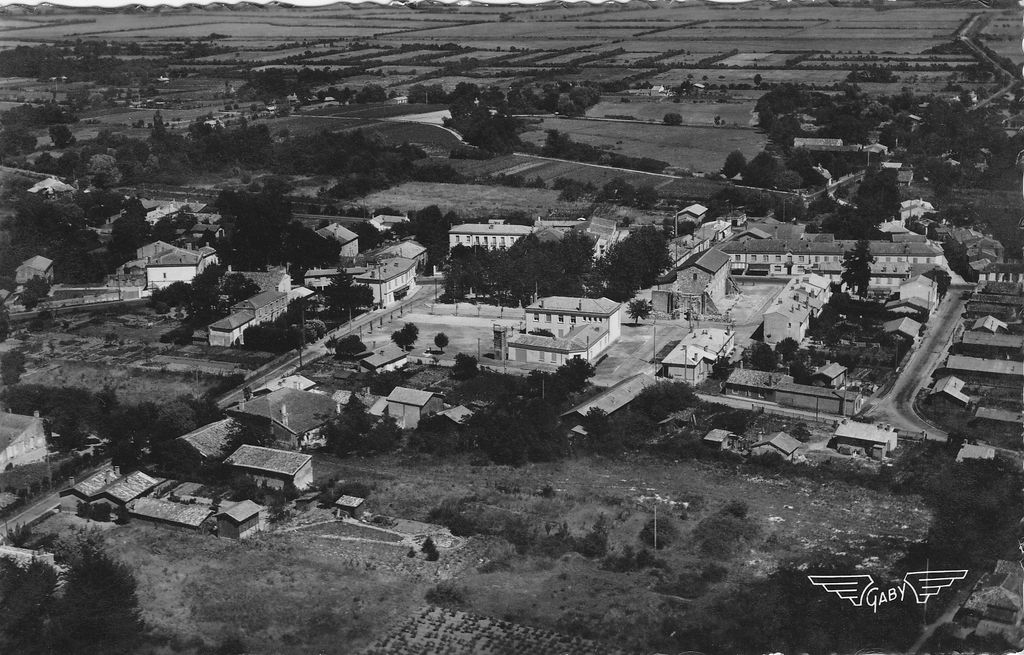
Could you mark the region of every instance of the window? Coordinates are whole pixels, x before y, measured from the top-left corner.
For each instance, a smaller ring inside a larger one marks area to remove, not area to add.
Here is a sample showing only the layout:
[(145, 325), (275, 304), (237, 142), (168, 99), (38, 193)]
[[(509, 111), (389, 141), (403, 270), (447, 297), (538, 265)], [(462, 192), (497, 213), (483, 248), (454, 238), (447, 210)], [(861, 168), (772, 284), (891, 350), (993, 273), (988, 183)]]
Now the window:
[(697, 281), (698, 277), (697, 273), (693, 273), (692, 278), (692, 279), (695, 283)]
[(532, 316), (534, 316), (534, 320), (535, 322), (539, 322), (540, 320), (540, 315), (536, 313)]
[(781, 256), (779, 255), (775, 255), (775, 260), (776, 262), (780, 262), (781, 260)]
[(546, 322), (550, 323), (551, 321), (551, 316), (552, 315), (548, 314), (546, 316)]
[(560, 314), (558, 316), (558, 322), (560, 323), (564, 323), (564, 315)]
[(577, 322), (577, 316), (573, 315), (571, 316), (570, 317), (570, 322), (574, 324)]

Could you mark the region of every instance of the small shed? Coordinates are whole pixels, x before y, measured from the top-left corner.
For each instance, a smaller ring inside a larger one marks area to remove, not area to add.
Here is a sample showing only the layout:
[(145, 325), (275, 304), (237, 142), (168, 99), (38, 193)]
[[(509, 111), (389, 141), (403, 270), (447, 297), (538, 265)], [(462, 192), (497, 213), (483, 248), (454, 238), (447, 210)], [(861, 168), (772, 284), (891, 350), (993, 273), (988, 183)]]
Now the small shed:
[(247, 499), (223, 508), (217, 515), (218, 536), (236, 539), (243, 539), (263, 529), (264, 525), (263, 506)]
[(703, 444), (720, 450), (724, 450), (729, 448), (734, 436), (733, 434), (726, 430), (720, 429), (713, 429), (706, 434), (702, 440)]
[(387, 413), (396, 420), (397, 424), (402, 428), (414, 429), (422, 418), (443, 410), (443, 403), (440, 395), (429, 391), (413, 389), (399, 386), (394, 388), (387, 398)]
[(829, 362), (814, 371), (811, 376), (811, 384), (815, 386), (819, 386), (831, 388), (838, 388), (845, 385), (848, 371), (846, 367), (838, 363), (833, 362)]
[(986, 446), (971, 444), (964, 444), (960, 449), (956, 458), (957, 463), (967, 460), (993, 460), (995, 457), (995, 449), (990, 446)]
[(154, 498), (139, 498), (130, 502), (127, 506), (129, 514), (132, 518), (173, 530), (198, 532), (203, 524), (212, 513), (211, 509), (207, 505), (178, 503)]
[(339, 518), (344, 515), (353, 518), (358, 518), (362, 512), (362, 506), (365, 501), (364, 498), (346, 495), (343, 495), (336, 500), (334, 504), (336, 514)]
[(302, 511), (307, 511), (312, 508), (317, 504), (320, 493), (313, 490), (313, 492), (308, 492), (300, 496), (294, 501), (297, 510)]
[(752, 455), (760, 455), (771, 454), (780, 456), (789, 461), (793, 461), (802, 445), (801, 442), (785, 432), (780, 431), (769, 438), (754, 444), (751, 449)]

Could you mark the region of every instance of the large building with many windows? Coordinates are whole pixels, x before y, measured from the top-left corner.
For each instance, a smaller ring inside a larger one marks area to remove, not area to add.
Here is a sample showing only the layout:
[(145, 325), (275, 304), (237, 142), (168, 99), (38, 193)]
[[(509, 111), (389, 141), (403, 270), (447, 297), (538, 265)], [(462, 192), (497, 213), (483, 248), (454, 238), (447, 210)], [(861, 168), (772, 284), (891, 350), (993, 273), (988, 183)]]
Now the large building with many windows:
[[(840, 282), (844, 255), (855, 248), (856, 240), (837, 240), (828, 235), (815, 235), (813, 239), (746, 239), (726, 242), (717, 247), (729, 256), (732, 274), (775, 277), (792, 277), (814, 272), (834, 282)], [(895, 290), (904, 281), (937, 266), (946, 268), (946, 261), (941, 247), (931, 242), (905, 242), (871, 241), (869, 250), (874, 257), (870, 287), (882, 290)]]
[(469, 223), (453, 226), (449, 231), (449, 247), (453, 248), (460, 245), (466, 247), (473, 247), (477, 246), (492, 250), (498, 249), (503, 250), (509, 248), (520, 239), (532, 233), (534, 228), (530, 226), (508, 224), (500, 220), (495, 220), (488, 223)]
[(606, 298), (591, 299), (555, 296), (539, 299), (526, 308), (526, 333), (513, 333), (503, 328), (495, 327), (495, 345), (499, 358), (525, 363), (542, 363), (558, 366), (573, 358), (580, 358), (590, 361), (600, 356), (620, 336), (623, 305)]

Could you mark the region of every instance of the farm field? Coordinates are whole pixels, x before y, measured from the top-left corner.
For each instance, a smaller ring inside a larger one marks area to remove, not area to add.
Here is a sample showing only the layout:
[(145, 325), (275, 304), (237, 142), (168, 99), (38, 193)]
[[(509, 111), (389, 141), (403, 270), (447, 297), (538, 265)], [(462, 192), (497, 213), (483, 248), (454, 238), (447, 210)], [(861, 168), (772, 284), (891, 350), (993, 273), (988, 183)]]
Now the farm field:
[(712, 126), (716, 116), (720, 116), (728, 125), (750, 126), (752, 119), (753, 103), (745, 102), (726, 103), (709, 101), (685, 100), (677, 103), (667, 98), (658, 98), (628, 97), (629, 102), (621, 102), (622, 98), (608, 97), (592, 107), (587, 112), (587, 117), (604, 118), (619, 116), (632, 116), (639, 120), (662, 122), (665, 114), (671, 112), (680, 114), (684, 125), (701, 126)]
[(443, 212), (454, 211), (464, 218), (494, 216), (504, 209), (544, 215), (551, 210), (569, 211), (577, 207), (577, 203), (569, 203), (558, 200), (559, 191), (540, 189), (529, 189), (476, 185), (444, 184), (409, 182), (393, 188), (372, 193), (359, 200), (361, 204), (380, 207), (386, 206), (403, 211), (418, 210), (431, 205), (437, 205)]
[(523, 140), (539, 145), (543, 145), (546, 130), (554, 129), (570, 135), (574, 140), (634, 157), (649, 157), (665, 161), (674, 166), (695, 171), (717, 171), (730, 151), (739, 150), (748, 158), (754, 157), (766, 144), (765, 136), (751, 129), (717, 128), (703, 128), (680, 126), (656, 126), (626, 122), (572, 120), (559, 118), (548, 118), (535, 130), (522, 134)]

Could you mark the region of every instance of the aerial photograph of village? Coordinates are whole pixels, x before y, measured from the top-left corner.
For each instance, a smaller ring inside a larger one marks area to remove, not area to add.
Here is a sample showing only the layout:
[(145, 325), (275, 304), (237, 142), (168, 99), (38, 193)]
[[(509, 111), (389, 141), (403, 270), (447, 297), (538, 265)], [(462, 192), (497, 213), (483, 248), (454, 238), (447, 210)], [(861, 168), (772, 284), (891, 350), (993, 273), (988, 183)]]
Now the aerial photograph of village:
[(6, 655), (678, 655), (1011, 653), (1024, 650), (1024, 90), (1021, 7), (1011, 0), (638, 1), (520, 5), (431, 3), (290, 5), (253, 3), (105, 8), (0, 3), (0, 650)]

